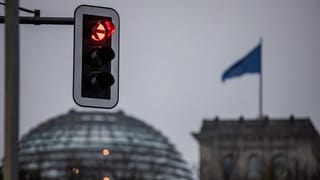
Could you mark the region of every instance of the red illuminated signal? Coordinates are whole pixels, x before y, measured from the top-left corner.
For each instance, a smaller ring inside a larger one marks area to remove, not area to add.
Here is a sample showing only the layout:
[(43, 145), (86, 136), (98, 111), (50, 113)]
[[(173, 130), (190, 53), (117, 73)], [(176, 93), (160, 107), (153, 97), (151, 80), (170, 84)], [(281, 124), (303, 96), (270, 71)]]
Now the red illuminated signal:
[(96, 24), (92, 31), (91, 39), (98, 42), (103, 40), (106, 36), (106, 30), (104, 26), (99, 22), (100, 23)]
[(107, 37), (109, 37), (114, 33), (116, 29), (114, 25), (111, 21), (105, 21), (104, 23), (108, 31), (107, 32)]
[(100, 22), (98, 22), (93, 28), (92, 30), (91, 39), (96, 42), (100, 42), (111, 36), (115, 31), (116, 30), (114, 24), (110, 21), (106, 20), (108, 21)]

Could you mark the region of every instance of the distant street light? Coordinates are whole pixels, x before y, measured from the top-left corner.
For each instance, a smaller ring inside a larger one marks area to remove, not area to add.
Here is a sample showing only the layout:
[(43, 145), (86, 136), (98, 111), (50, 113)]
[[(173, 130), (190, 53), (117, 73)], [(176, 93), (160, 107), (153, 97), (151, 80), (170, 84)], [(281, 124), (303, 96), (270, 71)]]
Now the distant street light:
[(105, 149), (104, 148), (103, 153), (104, 156), (108, 156), (110, 153), (111, 152), (107, 149)]

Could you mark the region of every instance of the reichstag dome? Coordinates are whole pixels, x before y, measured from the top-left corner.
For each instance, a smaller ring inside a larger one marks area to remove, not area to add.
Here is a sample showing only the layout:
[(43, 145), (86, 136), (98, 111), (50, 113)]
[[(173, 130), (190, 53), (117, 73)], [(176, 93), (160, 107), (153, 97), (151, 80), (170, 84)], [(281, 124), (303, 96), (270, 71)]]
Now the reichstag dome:
[(49, 120), (41, 124), (22, 137), (20, 144), (20, 179), (60, 179), (95, 180), (191, 180), (191, 174), (185, 162), (172, 143), (157, 130), (151, 126), (135, 118), (128, 116), (121, 111), (112, 113), (96, 112), (78, 112), (71, 110), (68, 114), (64, 114)]

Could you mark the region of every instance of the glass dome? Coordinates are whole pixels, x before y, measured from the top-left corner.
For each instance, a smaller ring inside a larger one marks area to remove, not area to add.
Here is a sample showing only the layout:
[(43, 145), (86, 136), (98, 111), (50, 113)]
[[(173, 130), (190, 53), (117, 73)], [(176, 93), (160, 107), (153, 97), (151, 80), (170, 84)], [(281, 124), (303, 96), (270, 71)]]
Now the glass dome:
[(69, 179), (102, 180), (148, 180), (152, 179), (179, 180), (187, 180), (192, 179), (191, 174), (181, 156), (167, 138), (158, 131), (149, 125), (135, 118), (126, 115), (122, 112), (111, 113), (95, 112), (81, 112), (69, 111), (71, 112), (49, 120), (41, 124), (22, 137), (20, 144), (20, 166), (22, 179)]

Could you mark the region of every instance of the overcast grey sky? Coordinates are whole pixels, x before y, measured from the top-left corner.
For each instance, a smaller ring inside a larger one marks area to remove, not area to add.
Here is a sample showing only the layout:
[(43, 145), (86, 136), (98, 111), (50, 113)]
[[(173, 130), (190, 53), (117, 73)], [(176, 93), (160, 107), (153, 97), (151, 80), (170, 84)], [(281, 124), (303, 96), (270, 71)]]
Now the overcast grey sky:
[[(161, 130), (176, 146), (190, 164), (196, 164), (198, 160), (198, 145), (190, 133), (199, 131), (203, 118), (211, 119), (217, 116), (224, 118), (237, 118), (241, 115), (252, 118), (258, 116), (258, 75), (248, 75), (222, 83), (220, 78), (223, 71), (253, 48), (263, 37), (263, 43), (264, 113), (270, 117), (288, 117), (292, 114), (301, 117), (310, 117), (319, 130), (320, 126), (320, 68), (320, 0), (314, 0), (267, 0), (263, 1), (251, 0), (234, 1), (230, 0), (116, 0), (78, 1), (54, 0), (22, 0), (19, 5), (31, 9), (41, 9), (41, 16), (61, 16), (72, 17), (74, 9), (81, 4), (87, 4), (111, 7), (119, 11), (121, 24), (120, 59), (120, 101), (115, 110), (123, 109), (127, 114), (143, 120)], [(20, 109), (20, 133), (24, 134), (41, 122), (62, 113), (67, 113), (70, 108), (81, 110), (96, 110), (77, 107), (72, 98), (73, 42), (73, 26), (48, 26), (20, 25), (20, 66), (21, 70)], [(3, 157), (4, 81), (4, 24), (0, 25), (0, 133), (0, 156)], [(4, 15), (4, 10), (1, 6), (0, 15)]]

